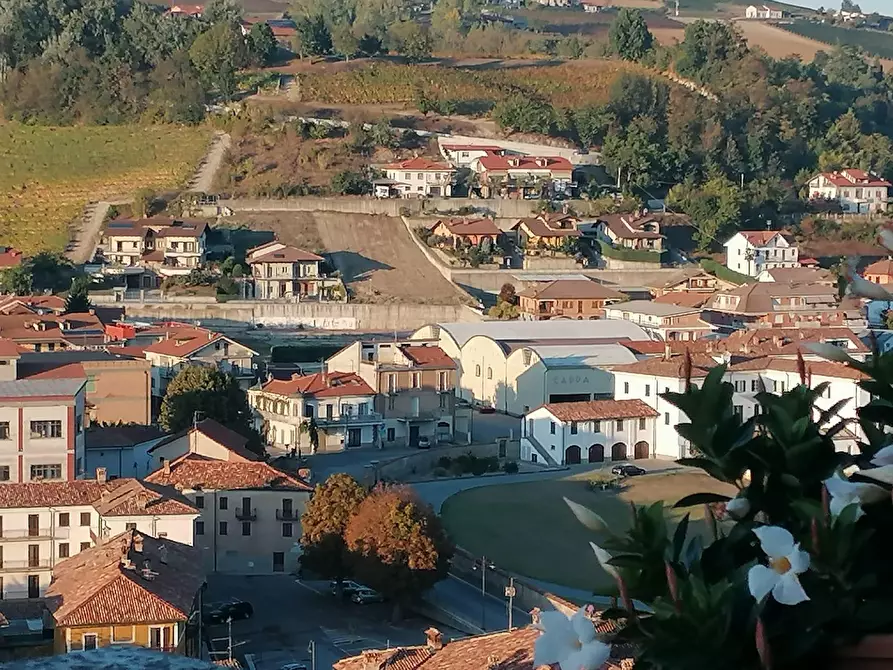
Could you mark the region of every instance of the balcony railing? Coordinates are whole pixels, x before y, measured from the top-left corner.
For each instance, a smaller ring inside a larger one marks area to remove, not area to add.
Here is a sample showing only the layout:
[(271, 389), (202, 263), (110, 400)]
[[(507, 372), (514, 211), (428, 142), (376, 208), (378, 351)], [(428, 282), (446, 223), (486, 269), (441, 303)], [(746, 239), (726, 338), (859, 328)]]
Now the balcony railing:
[(316, 422), (319, 426), (352, 425), (363, 425), (383, 422), (383, 418), (382, 414), (375, 412), (367, 412), (364, 414), (342, 414), (338, 416), (320, 416), (316, 418)]
[(298, 514), (293, 510), (288, 510), (276, 509), (276, 519), (280, 521), (294, 521), (300, 518)]
[(35, 529), (31, 528), (19, 529), (12, 529), (6, 528), (0, 531), (0, 541), (21, 541), (57, 538), (64, 538), (68, 536), (68, 527), (58, 527), (54, 529), (50, 528), (43, 528)]
[(253, 521), (257, 519), (257, 512), (256, 508), (246, 508), (236, 508), (235, 512), (235, 516), (238, 520), (247, 521)]
[(50, 559), (25, 560), (3, 560), (0, 564), (0, 571), (9, 572), (27, 572), (37, 570), (44, 570), (51, 569), (51, 564)]

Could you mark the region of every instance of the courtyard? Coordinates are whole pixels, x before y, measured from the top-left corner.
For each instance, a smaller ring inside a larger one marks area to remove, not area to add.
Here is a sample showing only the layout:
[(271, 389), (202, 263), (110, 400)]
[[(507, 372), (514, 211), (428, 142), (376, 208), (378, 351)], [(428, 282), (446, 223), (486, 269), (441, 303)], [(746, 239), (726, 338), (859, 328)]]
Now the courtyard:
[[(699, 472), (685, 470), (652, 474), (626, 479), (620, 491), (588, 491), (586, 482), (592, 475), (591, 471), (560, 478), (474, 488), (453, 495), (444, 502), (441, 511), (444, 524), (455, 543), (470, 552), (484, 556), (502, 569), (532, 578), (600, 594), (609, 594), (615, 591), (613, 580), (601, 569), (589, 545), (600, 538), (579, 523), (563, 500), (563, 496), (592, 509), (602, 517), (615, 534), (624, 534), (631, 522), (630, 503), (645, 504), (663, 500), (669, 509), (678, 500), (691, 493), (711, 492), (735, 495), (735, 490)], [(690, 510), (695, 531), (704, 532), (702, 507), (670, 511), (671, 519), (678, 519)]]

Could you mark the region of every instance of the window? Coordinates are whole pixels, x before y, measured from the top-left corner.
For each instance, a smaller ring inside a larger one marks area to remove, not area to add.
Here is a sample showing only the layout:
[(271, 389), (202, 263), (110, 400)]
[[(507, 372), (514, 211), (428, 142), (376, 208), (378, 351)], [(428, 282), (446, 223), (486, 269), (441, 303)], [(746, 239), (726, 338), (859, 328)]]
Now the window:
[(448, 407), (447, 395), (443, 393), (439, 394), (439, 405), (440, 409), (444, 409)]
[(412, 375), (412, 388), (416, 389), (421, 388), (421, 380), (420, 373), (414, 372)]
[(396, 374), (389, 374), (387, 378), (388, 382), (387, 384), (389, 393), (395, 393), (398, 389), (397, 379), (398, 379)]
[(69, 557), (69, 543), (60, 543), (58, 546), (58, 558), (63, 559)]
[(751, 380), (751, 392), (757, 392), (758, 388), (758, 382), (755, 378), (755, 380)]
[(476, 365), (475, 368), (475, 375), (476, 377), (480, 377), (481, 375), (481, 367), (480, 365)]
[(627, 394), (629, 393), (629, 382), (624, 382), (623, 389), (624, 387), (624, 393)]
[(284, 572), (284, 552), (273, 552), (273, 572)]
[(204, 535), (205, 531), (204, 521), (196, 520), (195, 523), (195, 535)]
[(62, 420), (51, 420), (49, 421), (32, 421), (30, 424), (30, 435), (31, 439), (37, 439), (62, 438)]
[(228, 509), (228, 497), (224, 496), (219, 498), (219, 508), (220, 510), (224, 510)]
[(10, 466), (0, 466), (0, 481), (10, 481)]
[(248, 520), (241, 523), (242, 535), (245, 536), (251, 536), (251, 524)]
[(572, 421), (571, 424), (570, 429), (570, 433), (575, 436), (578, 432), (578, 426), (576, 421)]
[(550, 434), (554, 434), (553, 435), (556, 433), (556, 426), (555, 422), (550, 422)]
[(746, 380), (736, 380), (734, 383), (734, 387), (736, 392), (746, 392)]
[(125, 530), (136, 530), (138, 524), (131, 522), (125, 524)]
[(491, 379), (493, 378), (493, 374), (492, 367), (488, 367), (487, 370), (487, 379)]
[(670, 425), (670, 416), (668, 412), (665, 412), (664, 415), (664, 421), (665, 425)]
[(734, 405), (733, 408), (734, 414), (738, 416), (743, 416), (743, 406), (741, 405)]
[(197, 508), (202, 509), (204, 508), (204, 496), (202, 495), (197, 495), (195, 498), (195, 504)]
[(219, 524), (219, 535), (224, 536), (228, 534), (228, 525), (226, 521), (220, 521)]
[(122, 643), (133, 642), (134, 638), (134, 626), (112, 626), (112, 643)]
[(82, 637), (82, 645), (84, 651), (93, 650), (97, 648), (97, 634), (88, 634), (84, 633)]
[(10, 426), (9, 422), (0, 422), (0, 440), (10, 440)]
[(443, 371), (438, 373), (438, 390), (442, 391), (447, 389), (447, 373)]
[(388, 410), (394, 410), (395, 408), (395, 397), (393, 396), (389, 396), (388, 399)]
[(61, 527), (68, 527), (70, 523), (70, 518), (69, 513), (60, 513), (58, 516), (58, 525)]
[(624, 427), (624, 423), (622, 419), (618, 419), (617, 421), (616, 419), (616, 430), (619, 431), (623, 431)]
[(80, 515), (80, 526), (90, 526), (91, 520), (91, 512), (82, 512)]
[(282, 524), (282, 537), (293, 537), (293, 523), (287, 522)]
[(640, 418), (638, 428), (639, 426), (639, 430), (645, 430), (646, 428), (646, 419), (644, 418)]
[(54, 479), (62, 479), (62, 468), (61, 464), (49, 464), (45, 465), (32, 465), (30, 471), (32, 480), (39, 479), (52, 480)]
[(395, 429), (393, 428), (388, 428), (387, 431), (386, 436), (386, 440), (389, 442), (393, 442), (395, 439)]
[(87, 542), (81, 542), (80, 545), (80, 551), (84, 551), (91, 548), (91, 544), (88, 540)]
[(600, 432), (601, 430), (600, 420), (595, 420), (593, 423), (593, 431), (596, 432)]
[(650, 397), (650, 385), (648, 384), (646, 384), (644, 388), (645, 388), (644, 393), (645, 397)]

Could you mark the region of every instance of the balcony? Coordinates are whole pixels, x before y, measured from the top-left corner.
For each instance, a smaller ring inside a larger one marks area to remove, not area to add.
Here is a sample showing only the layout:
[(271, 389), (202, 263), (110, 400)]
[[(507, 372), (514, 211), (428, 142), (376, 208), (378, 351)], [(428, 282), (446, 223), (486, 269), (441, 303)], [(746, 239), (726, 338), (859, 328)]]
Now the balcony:
[(296, 521), (300, 519), (300, 516), (293, 510), (288, 510), (276, 509), (276, 519), (280, 521)]
[(235, 516), (238, 520), (243, 521), (256, 521), (257, 517), (257, 512), (256, 508), (243, 508), (236, 508), (235, 512)]
[(317, 425), (321, 427), (336, 426), (357, 426), (378, 424), (383, 422), (383, 418), (382, 414), (374, 412), (368, 412), (364, 414), (342, 414), (339, 416), (320, 416), (316, 418)]
[(68, 536), (68, 527), (60, 527), (55, 529), (49, 528), (43, 528), (35, 529), (31, 528), (21, 529), (3, 529), (0, 533), (0, 542), (9, 541), (23, 541), (46, 540), (53, 538), (64, 538)]
[(29, 572), (45, 570), (49, 570), (52, 568), (50, 559), (27, 560), (3, 560), (0, 564), (0, 571), (7, 572)]

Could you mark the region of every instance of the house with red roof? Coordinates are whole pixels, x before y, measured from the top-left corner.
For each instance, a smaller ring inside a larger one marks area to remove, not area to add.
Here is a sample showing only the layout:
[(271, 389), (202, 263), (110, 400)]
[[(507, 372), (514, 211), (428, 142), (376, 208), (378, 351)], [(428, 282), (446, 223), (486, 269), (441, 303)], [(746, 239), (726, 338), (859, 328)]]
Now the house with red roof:
[(388, 180), (377, 180), (374, 184), (376, 197), (451, 197), (452, 187), (456, 172), (455, 168), (447, 163), (437, 162), (421, 157), (391, 163), (382, 167)]
[(500, 195), (507, 197), (537, 197), (572, 192), (575, 185), (573, 181), (573, 165), (565, 158), (557, 156), (529, 156), (488, 154), (472, 161), (470, 168), (478, 175), (485, 196)]
[(658, 252), (662, 250), (664, 237), (660, 231), (660, 223), (646, 212), (635, 212), (626, 214), (612, 214), (599, 217), (596, 224), (596, 234), (598, 238), (618, 248), (653, 251)]
[(110, 274), (144, 274), (140, 281), (143, 287), (150, 287), (153, 273), (163, 276), (176, 276), (185, 275), (206, 262), (208, 225), (205, 221), (160, 217), (129, 220), (114, 219), (108, 222), (104, 228), (100, 242), (100, 249), (108, 265), (104, 271)]
[[(355, 372), (328, 371), (306, 375), (293, 374), (289, 379), (269, 379), (263, 384), (248, 390), (249, 405), (255, 410), (256, 425), (273, 453), (295, 451), (299, 453), (338, 452), (349, 448), (365, 446), (381, 446), (383, 421), (381, 413), (375, 411), (375, 390)], [(317, 445), (311, 438), (311, 424), (317, 432)]]
[(511, 228), (520, 247), (524, 249), (544, 248), (553, 249), (561, 248), (570, 240), (575, 240), (581, 237), (582, 233), (577, 228), (578, 219), (571, 214), (541, 212), (538, 216), (519, 219)]
[(462, 245), (478, 246), (485, 240), (489, 240), (491, 248), (495, 247), (501, 232), (492, 219), (484, 217), (475, 219), (440, 219), (430, 226), (431, 234), (446, 241), (453, 249)]
[(469, 167), (475, 159), (490, 155), (495, 155), (500, 156), (506, 153), (505, 149), (496, 144), (475, 144), (461, 143), (441, 142), (439, 145), (440, 152), (444, 159), (457, 168)]
[(20, 266), (24, 259), (23, 253), (15, 248), (9, 247), (0, 247), (0, 269), (8, 269)]
[(305, 300), (310, 299), (331, 300), (346, 296), (341, 279), (325, 277), (320, 268), (325, 259), (314, 253), (274, 240), (246, 251), (246, 263), (251, 267), (251, 289), (255, 298), (264, 299), (282, 299)]
[(807, 182), (809, 198), (813, 200), (838, 201), (844, 213), (859, 213), (886, 212), (888, 208), (890, 182), (875, 174), (859, 169), (848, 168), (837, 171), (819, 173)]
[(726, 267), (741, 274), (756, 277), (764, 271), (779, 268), (799, 268), (799, 250), (794, 237), (783, 231), (763, 230), (761, 231), (739, 231), (724, 244), (726, 251)]
[(893, 283), (893, 259), (887, 258), (872, 263), (863, 270), (863, 275), (866, 280), (876, 283), (883, 284), (888, 284)]

